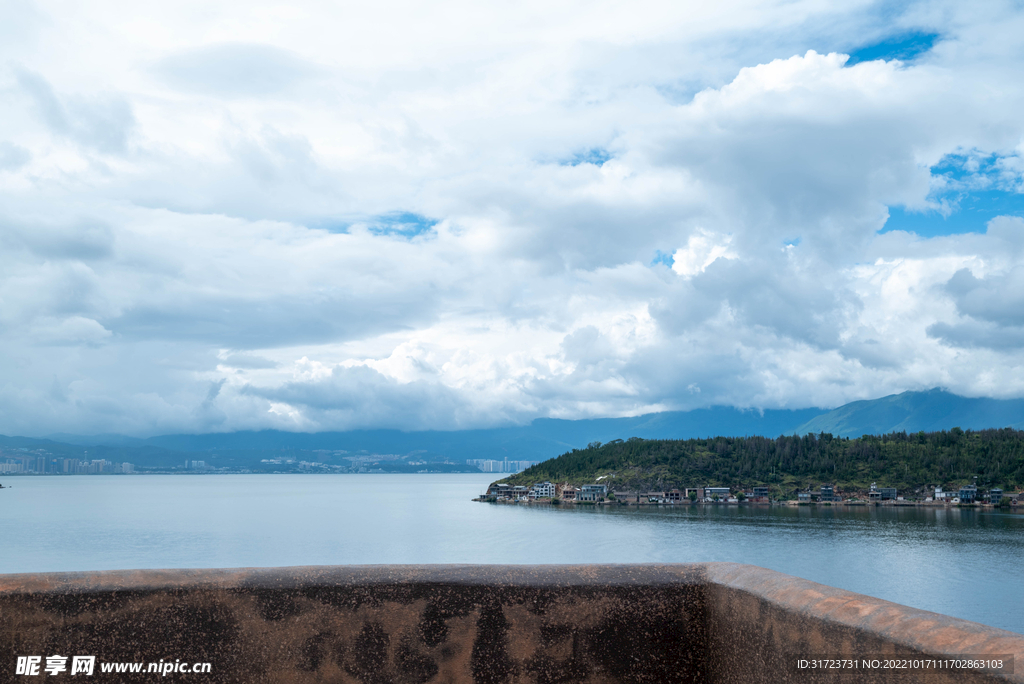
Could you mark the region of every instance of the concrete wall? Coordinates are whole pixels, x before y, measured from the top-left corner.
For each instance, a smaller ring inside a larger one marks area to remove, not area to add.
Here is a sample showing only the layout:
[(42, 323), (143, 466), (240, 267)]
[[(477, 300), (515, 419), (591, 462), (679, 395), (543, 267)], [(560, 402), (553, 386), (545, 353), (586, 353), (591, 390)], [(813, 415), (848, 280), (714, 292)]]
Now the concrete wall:
[[(751, 566), (724, 564), (565, 566), (358, 566), (240, 570), (160, 571), (0, 575), (0, 682), (42, 680), (13, 674), (19, 656), (96, 655), (98, 665), (87, 681), (276, 682), (647, 682), (920, 681), (1024, 682), (1021, 674), (937, 675), (821, 675), (792, 669), (798, 654), (1015, 655), (1016, 671), (1024, 671), (1024, 636), (865, 597)], [(210, 674), (129, 675), (100, 673), (101, 662), (159, 662), (212, 663)]]

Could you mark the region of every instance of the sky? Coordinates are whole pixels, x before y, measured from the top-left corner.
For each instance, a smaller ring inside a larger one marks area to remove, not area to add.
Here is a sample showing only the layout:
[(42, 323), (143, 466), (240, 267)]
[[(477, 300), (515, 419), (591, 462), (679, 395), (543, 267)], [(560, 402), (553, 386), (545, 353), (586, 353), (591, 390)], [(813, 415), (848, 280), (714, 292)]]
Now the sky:
[(589, 418), (724, 405), (753, 409), (824, 407), (937, 386), (965, 396), (1024, 397), (1024, 22), (1021, 2), (629, 1), (462, 2), (144, 2), (0, 0), (0, 434), (119, 433), (132, 435), (243, 430), (458, 429), (523, 424), (539, 417)]

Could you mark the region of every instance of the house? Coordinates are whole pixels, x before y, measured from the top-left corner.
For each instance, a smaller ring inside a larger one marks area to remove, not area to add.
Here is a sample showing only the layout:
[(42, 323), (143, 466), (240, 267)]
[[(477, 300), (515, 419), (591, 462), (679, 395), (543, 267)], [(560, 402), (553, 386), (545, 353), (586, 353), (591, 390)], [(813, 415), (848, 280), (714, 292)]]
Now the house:
[(583, 485), (578, 497), (578, 501), (600, 501), (604, 500), (607, 494), (607, 485), (593, 484)]
[(705, 499), (718, 500), (725, 500), (729, 498), (730, 494), (730, 487), (705, 487), (704, 489)]
[(977, 487), (974, 485), (964, 485), (959, 489), (958, 496), (958, 503), (962, 504), (975, 503), (977, 496)]
[(897, 489), (884, 487), (879, 489), (880, 497), (882, 501), (889, 500), (897, 500)]
[(677, 489), (673, 489), (665, 493), (665, 497), (668, 502), (673, 503), (679, 503), (683, 501), (687, 497), (681, 490)]
[(549, 482), (543, 482), (541, 483), (536, 483), (530, 487), (530, 496), (535, 499), (542, 498), (554, 498), (556, 494), (556, 486)]
[(486, 493), (486, 497), (509, 498), (512, 486), (507, 484), (492, 483), (488, 488)]
[(808, 490), (808, 492), (798, 492), (797, 497), (798, 495), (798, 503), (811, 503), (811, 494)]
[(989, 489), (989, 500), (992, 505), (999, 505), (1003, 496), (1002, 490), (997, 488)]
[(750, 500), (756, 502), (769, 502), (769, 488), (766, 486), (757, 486), (752, 489)]
[(566, 501), (576, 501), (579, 489), (567, 483), (560, 485), (556, 486), (556, 496), (557, 496)]
[(519, 501), (524, 501), (529, 499), (530, 493), (530, 489), (525, 486), (518, 485), (512, 487), (509, 495), (512, 500)]
[(828, 485), (821, 485), (820, 490), (820, 496), (819, 500), (822, 502), (832, 502), (841, 500), (835, 495), (834, 486), (830, 484)]

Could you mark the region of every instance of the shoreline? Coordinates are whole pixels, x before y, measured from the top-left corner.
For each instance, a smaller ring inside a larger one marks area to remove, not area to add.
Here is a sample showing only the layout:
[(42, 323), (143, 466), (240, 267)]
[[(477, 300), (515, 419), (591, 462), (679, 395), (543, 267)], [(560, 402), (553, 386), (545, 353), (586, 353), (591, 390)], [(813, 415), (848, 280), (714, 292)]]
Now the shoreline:
[(711, 506), (716, 507), (731, 506), (775, 507), (856, 508), (867, 508), (871, 507), (894, 508), (920, 507), (927, 508), (993, 510), (1003, 510), (1016, 513), (1024, 513), (1024, 506), (1012, 505), (1008, 507), (994, 506), (990, 504), (954, 504), (942, 502), (917, 502), (913, 501), (887, 502), (882, 503), (863, 501), (835, 502), (810, 502), (784, 501), (762, 502), (728, 502), (724, 501), (714, 502), (643, 502), (616, 500), (594, 501), (581, 501), (563, 500), (557, 503), (549, 499), (529, 500), (492, 500), (485, 496), (472, 498), (473, 502), (507, 505), (550, 506), (559, 507), (563, 506), (666, 507)]

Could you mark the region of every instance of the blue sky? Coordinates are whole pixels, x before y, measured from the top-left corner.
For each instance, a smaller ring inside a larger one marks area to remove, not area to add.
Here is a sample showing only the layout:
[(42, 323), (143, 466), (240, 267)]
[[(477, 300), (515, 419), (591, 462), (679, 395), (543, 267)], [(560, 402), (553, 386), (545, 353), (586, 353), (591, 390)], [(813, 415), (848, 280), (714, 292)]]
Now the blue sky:
[(0, 42), (0, 434), (44, 435), (56, 432), (150, 434), (248, 429), (337, 430), (361, 428), (448, 429), (520, 424), (538, 417), (579, 418), (725, 405), (756, 409), (825, 406), (937, 385), (969, 396), (1024, 397), (1024, 119), (1023, 12), (1016, 3), (778, 1), (471, 4), (455, 0), (432, 3), (182, 2), (161, 6), (16, 0), (5, 5)]
[(890, 215), (882, 231), (902, 230), (926, 237), (985, 232), (989, 221), (999, 216), (1024, 216), (1024, 191), (1018, 175), (1007, 171), (1007, 161), (1013, 161), (997, 154), (950, 154), (930, 169), (933, 188), (927, 197), (928, 205), (910, 207), (898, 205), (890, 208)]
[(1024, 216), (1024, 195), (1013, 191), (1001, 190), (986, 190), (952, 194), (938, 199), (947, 199), (953, 205), (946, 211), (940, 208), (911, 210), (899, 205), (889, 208), (890, 216), (881, 232), (897, 230), (911, 232), (923, 237), (945, 236), (969, 233), (985, 233), (990, 220), (1000, 216)]
[(914, 30), (906, 32), (899, 32), (886, 36), (882, 40), (859, 46), (849, 52), (848, 66), (852, 66), (865, 61), (884, 60), (882, 61), (899, 60), (905, 63), (909, 63), (925, 55), (941, 37), (939, 34), (924, 30)]

